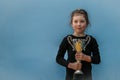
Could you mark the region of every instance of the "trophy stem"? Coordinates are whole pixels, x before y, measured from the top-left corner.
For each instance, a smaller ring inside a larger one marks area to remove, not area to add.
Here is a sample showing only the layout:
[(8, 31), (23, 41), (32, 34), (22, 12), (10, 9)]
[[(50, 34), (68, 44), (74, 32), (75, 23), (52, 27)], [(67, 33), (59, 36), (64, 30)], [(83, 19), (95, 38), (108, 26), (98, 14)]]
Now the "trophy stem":
[[(83, 74), (83, 73), (81, 70), (77, 70), (73, 73), (76, 74)], [(77, 63), (80, 63), (82, 61), (78, 60), (77, 59)]]

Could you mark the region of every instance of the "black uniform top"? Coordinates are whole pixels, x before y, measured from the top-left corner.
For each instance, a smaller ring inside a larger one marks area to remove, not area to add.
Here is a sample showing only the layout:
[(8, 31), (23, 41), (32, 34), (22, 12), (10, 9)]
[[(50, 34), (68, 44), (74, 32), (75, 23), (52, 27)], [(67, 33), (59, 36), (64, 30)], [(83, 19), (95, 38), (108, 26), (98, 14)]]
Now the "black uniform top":
[[(73, 75), (74, 72), (75, 71), (67, 67), (70, 62), (76, 62), (75, 57), (76, 51), (74, 47), (74, 42), (78, 40), (81, 40), (83, 43), (83, 47), (82, 52), (87, 55), (91, 56), (91, 60), (92, 60), (91, 62), (81, 61), (82, 65), (82, 70), (85, 76), (86, 75), (90, 76), (91, 75), (91, 71), (92, 67), (91, 68), (91, 63), (95, 64), (99, 64), (100, 62), (100, 55), (98, 46), (97, 42), (95, 38), (89, 35), (86, 35), (81, 37), (77, 37), (73, 35), (67, 35), (62, 41), (59, 47), (58, 53), (56, 57), (56, 62), (61, 65), (65, 67), (66, 67), (66, 73), (70, 75)], [(64, 57), (66, 52), (67, 50), (67, 54), (68, 56), (66, 60)]]

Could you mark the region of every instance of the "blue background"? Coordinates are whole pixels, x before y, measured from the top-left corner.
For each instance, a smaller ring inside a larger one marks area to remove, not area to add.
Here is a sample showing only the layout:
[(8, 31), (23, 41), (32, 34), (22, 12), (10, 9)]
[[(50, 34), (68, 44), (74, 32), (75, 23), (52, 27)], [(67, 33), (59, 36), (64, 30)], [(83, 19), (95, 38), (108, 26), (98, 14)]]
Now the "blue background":
[(101, 54), (101, 57), (102, 61), (100, 65), (93, 65), (93, 80), (120, 80), (120, 75), (119, 77), (120, 71), (120, 41), (120, 8), (119, 10), (120, 4), (120, 0), (0, 0), (0, 80), (64, 80), (65, 74), (65, 68), (57, 64), (56, 65), (55, 58), (57, 53), (58, 47), (63, 37), (73, 32), (72, 31), (70, 24), (69, 26), (70, 18), (70, 14), (74, 9), (81, 8), (87, 10), (89, 15), (91, 26), (89, 26), (86, 32), (89, 34), (94, 36), (97, 40), (98, 41)]

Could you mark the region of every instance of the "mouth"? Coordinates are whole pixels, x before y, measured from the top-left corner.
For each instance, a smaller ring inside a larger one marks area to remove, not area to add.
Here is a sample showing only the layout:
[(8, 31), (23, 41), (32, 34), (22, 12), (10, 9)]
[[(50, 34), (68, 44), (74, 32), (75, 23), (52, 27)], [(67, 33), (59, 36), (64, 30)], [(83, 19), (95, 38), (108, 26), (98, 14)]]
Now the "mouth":
[(76, 28), (80, 30), (83, 28)]

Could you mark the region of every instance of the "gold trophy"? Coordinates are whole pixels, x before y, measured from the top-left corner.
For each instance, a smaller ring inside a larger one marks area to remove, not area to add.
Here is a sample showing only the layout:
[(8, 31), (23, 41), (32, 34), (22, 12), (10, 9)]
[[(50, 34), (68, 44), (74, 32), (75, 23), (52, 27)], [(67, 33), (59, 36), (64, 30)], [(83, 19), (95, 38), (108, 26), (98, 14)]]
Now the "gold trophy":
[[(83, 41), (79, 40), (77, 42), (76, 40), (74, 47), (75, 45), (75, 51), (76, 49), (78, 55), (79, 54), (82, 52), (82, 42)], [(73, 73), (76, 74), (83, 74), (83, 72), (81, 70), (77, 70)], [(77, 63), (80, 63), (82, 61), (79, 59), (77, 59)]]

